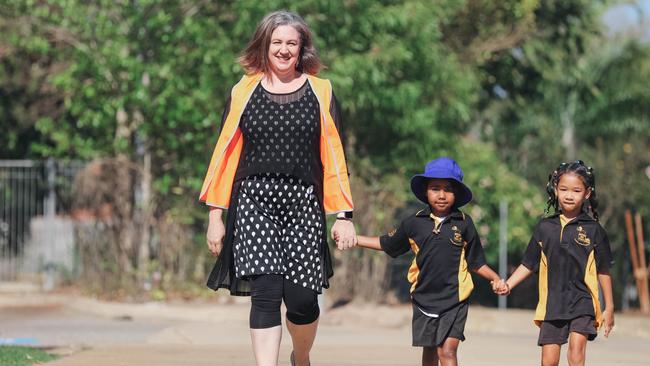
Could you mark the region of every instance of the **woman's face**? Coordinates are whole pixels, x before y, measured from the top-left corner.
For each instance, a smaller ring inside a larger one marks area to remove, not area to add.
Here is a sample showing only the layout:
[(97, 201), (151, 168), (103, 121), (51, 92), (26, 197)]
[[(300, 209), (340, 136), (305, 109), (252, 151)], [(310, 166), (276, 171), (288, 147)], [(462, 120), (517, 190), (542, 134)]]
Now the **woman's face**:
[(299, 59), (301, 46), (300, 41), (300, 33), (293, 27), (289, 25), (280, 25), (272, 32), (268, 53), (269, 64), (273, 72), (277, 74), (285, 74), (294, 71)]

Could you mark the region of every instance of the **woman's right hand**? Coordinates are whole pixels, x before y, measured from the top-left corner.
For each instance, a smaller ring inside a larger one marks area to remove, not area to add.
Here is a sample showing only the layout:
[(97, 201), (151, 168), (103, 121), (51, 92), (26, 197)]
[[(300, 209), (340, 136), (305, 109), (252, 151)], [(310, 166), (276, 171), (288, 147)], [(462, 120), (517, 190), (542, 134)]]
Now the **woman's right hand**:
[(209, 215), (209, 222), (207, 231), (206, 235), (208, 247), (213, 256), (218, 256), (223, 248), (223, 239), (225, 235), (225, 227), (222, 220), (222, 208), (211, 208)]

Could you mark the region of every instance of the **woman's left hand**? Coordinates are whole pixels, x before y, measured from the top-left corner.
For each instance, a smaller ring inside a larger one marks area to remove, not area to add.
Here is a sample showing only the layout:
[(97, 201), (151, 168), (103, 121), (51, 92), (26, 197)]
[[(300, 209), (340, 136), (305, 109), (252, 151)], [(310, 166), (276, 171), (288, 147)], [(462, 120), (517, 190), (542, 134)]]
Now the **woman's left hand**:
[(332, 227), (331, 232), (332, 239), (336, 241), (338, 249), (343, 250), (349, 249), (357, 245), (357, 238), (355, 228), (353, 222), (350, 220), (343, 220), (337, 219)]

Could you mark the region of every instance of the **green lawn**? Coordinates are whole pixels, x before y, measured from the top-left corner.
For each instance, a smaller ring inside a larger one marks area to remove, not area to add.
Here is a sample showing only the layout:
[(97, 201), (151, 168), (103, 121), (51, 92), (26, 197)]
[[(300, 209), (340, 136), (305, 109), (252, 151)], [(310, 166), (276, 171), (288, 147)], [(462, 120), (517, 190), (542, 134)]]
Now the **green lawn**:
[(29, 366), (53, 360), (57, 357), (37, 349), (27, 347), (13, 346), (0, 346), (0, 365), (5, 366)]

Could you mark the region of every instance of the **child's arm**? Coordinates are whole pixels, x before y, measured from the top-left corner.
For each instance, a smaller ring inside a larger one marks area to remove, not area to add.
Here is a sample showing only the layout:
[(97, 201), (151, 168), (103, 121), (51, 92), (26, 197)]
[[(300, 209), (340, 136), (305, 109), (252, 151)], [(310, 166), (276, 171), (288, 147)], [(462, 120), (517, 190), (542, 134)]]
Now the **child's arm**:
[(499, 275), (494, 271), (486, 264), (475, 270), (473, 271), (482, 277), (490, 281), (498, 282), (500, 279)]
[(507, 289), (508, 293), (513, 289), (520, 283), (533, 273), (533, 271), (521, 264), (511, 275), (506, 281)]
[(541, 239), (540, 230), (541, 232), (540, 223), (538, 223), (528, 244), (523, 256), (522, 262), (506, 281), (505, 286), (505, 290), (499, 295), (508, 295), (512, 289), (513, 289), (520, 283), (532, 274), (533, 272), (538, 270), (540, 261), (541, 261), (543, 250), (543, 242)]
[(595, 244), (594, 248), (596, 260), (598, 281), (602, 289), (605, 306), (602, 316), (603, 316), (604, 334), (607, 338), (614, 325), (614, 305), (612, 291), (612, 283), (609, 271), (613, 262), (609, 240), (606, 231), (600, 226), (595, 239)]
[(361, 247), (381, 251), (394, 258), (399, 256), (407, 252), (411, 249), (410, 242), (404, 222), (402, 222), (398, 228), (392, 230), (388, 233), (379, 237), (375, 236), (370, 237), (366, 236), (357, 235), (357, 245)]
[(482, 245), (479, 236), (472, 219), (468, 216), (466, 216), (467, 224), (464, 234), (466, 240), (465, 249), (465, 258), (471, 271), (490, 281), (492, 289), (495, 293), (500, 294), (505, 285), (501, 278), (487, 265)]
[(493, 270), (486, 264), (473, 271), (482, 277), (490, 281), (491, 286), (492, 284), (492, 290), (499, 295), (502, 290), (503, 284), (501, 279), (497, 273)]
[(364, 248), (377, 250), (382, 251), (382, 249), (380, 245), (380, 241), (379, 237), (370, 237), (357, 235), (357, 245)]
[(607, 273), (598, 273), (598, 280), (602, 289), (605, 303), (605, 308), (603, 312), (603, 316), (604, 334), (607, 338), (614, 325), (614, 305), (612, 291), (612, 285), (611, 276)]

